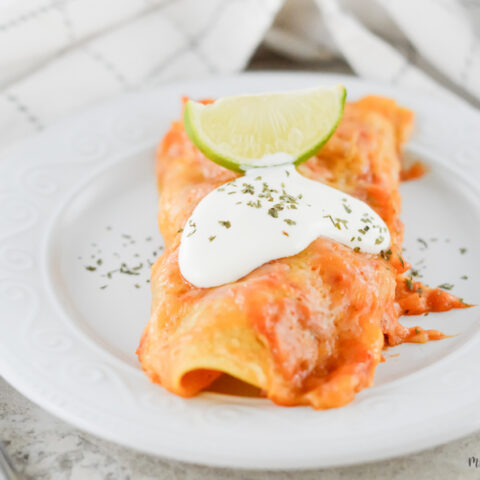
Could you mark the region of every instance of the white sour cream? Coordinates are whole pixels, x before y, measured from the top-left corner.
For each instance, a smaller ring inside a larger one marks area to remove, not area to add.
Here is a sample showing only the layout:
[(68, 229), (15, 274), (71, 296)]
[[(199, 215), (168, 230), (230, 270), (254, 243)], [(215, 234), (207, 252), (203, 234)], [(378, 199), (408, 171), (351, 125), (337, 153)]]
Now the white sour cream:
[(179, 266), (183, 277), (196, 287), (212, 287), (236, 281), (260, 266), (272, 260), (295, 255), (303, 250), (318, 237), (326, 237), (360, 251), (376, 254), (390, 247), (390, 235), (386, 224), (367, 204), (341, 191), (305, 177), (298, 173), (292, 164), (246, 170), (246, 175), (225, 184), (211, 192), (200, 201), (185, 226), (182, 235), (179, 253)]

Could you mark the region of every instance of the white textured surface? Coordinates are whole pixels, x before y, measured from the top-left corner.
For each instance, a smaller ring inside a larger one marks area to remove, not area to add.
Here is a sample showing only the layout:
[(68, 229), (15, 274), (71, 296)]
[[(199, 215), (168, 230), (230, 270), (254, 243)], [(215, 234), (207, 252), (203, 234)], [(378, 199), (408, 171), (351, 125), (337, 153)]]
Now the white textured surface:
[(480, 456), (480, 433), (422, 453), (376, 463), (343, 468), (297, 472), (274, 472), (244, 471), (212, 468), (159, 459), (129, 450), (75, 429), (47, 413), (26, 399), (0, 379), (0, 438), (6, 442), (7, 448), (18, 470), (26, 475), (28, 480), (208, 480), (228, 479), (233, 480), (341, 480), (353, 478), (357, 480), (400, 480), (479, 479), (480, 470), (468, 465), (469, 456)]

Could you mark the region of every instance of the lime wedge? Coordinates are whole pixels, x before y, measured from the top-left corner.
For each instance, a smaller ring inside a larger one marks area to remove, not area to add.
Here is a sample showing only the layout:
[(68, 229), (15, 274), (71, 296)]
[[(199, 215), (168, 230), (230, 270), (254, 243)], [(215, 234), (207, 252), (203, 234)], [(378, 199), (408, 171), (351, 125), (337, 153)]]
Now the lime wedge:
[(269, 166), (290, 163), (298, 164), (313, 156), (326, 142), (334, 132), (339, 123), (343, 113), (346, 91), (342, 84), (331, 87), (320, 87), (306, 90), (225, 97), (207, 105), (190, 100), (186, 104), (184, 112), (184, 125), (188, 136), (204, 155), (218, 164), (235, 171), (244, 171), (249, 168)]

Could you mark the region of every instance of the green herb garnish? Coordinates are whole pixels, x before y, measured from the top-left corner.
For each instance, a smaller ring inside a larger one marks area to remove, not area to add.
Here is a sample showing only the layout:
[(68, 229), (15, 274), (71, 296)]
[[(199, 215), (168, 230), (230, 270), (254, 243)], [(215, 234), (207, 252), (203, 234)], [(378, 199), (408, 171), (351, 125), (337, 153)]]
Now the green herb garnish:
[(249, 194), (253, 195), (255, 193), (254, 188), (254, 186), (250, 184), (243, 183), (243, 187), (244, 187), (241, 192), (245, 194)]
[[(119, 271), (120, 273), (130, 275), (134, 275), (136, 276), (140, 274), (138, 271), (135, 271), (131, 269), (124, 263), (122, 263), (120, 268)], [(111, 276), (107, 278), (111, 278)]]
[(276, 208), (273, 207), (268, 210), (268, 214), (274, 218), (278, 218), (278, 212)]
[(329, 218), (332, 223), (334, 227), (340, 230), (341, 228), (339, 223), (334, 221), (334, 220), (331, 215), (324, 215), (323, 218)]
[(424, 239), (420, 238), (417, 238), (417, 242), (418, 242), (423, 245), (423, 246), (425, 249), (428, 248), (428, 244), (427, 243)]
[[(196, 233), (196, 223), (191, 220), (189, 221), (189, 225), (192, 229), (192, 231), (187, 234), (187, 237), (189, 237)], [(154, 251), (153, 256), (156, 256), (156, 252), (155, 253)]]
[(348, 221), (345, 219), (339, 218), (335, 218), (336, 222), (339, 224), (344, 224), (342, 225), (346, 228), (344, 229), (348, 229)]

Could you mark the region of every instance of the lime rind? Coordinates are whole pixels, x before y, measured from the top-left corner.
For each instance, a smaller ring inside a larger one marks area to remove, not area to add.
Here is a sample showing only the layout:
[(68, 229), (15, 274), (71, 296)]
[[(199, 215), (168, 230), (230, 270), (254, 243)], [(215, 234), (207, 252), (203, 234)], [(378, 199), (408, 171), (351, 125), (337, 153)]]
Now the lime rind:
[(343, 116), (346, 98), (347, 93), (345, 87), (341, 86), (343, 91), (340, 100), (340, 107), (339, 114), (337, 120), (332, 127), (328, 133), (315, 145), (309, 150), (304, 153), (297, 158), (294, 162), (295, 165), (299, 165), (315, 155), (327, 142), (335, 132)]
[(187, 135), (190, 140), (207, 158), (220, 165), (230, 170), (242, 173), (244, 171), (239, 163), (228, 159), (224, 156), (217, 154), (217, 152), (206, 143), (201, 140), (197, 131), (193, 126), (193, 122), (189, 119), (193, 118), (194, 113), (192, 111), (195, 104), (191, 99), (186, 104), (184, 110), (184, 127)]
[[(194, 145), (208, 158), (218, 164), (231, 170), (239, 172), (243, 172), (248, 168), (263, 167), (264, 165), (259, 164), (257, 159), (253, 159), (245, 157), (237, 157), (222, 152), (218, 144), (212, 141), (205, 132), (201, 129), (201, 118), (204, 109), (223, 101), (233, 98), (237, 99), (241, 98), (262, 97), (261, 93), (258, 95), (247, 95), (239, 97), (229, 97), (219, 100), (213, 104), (207, 105), (190, 100), (186, 103), (184, 113), (184, 125), (187, 135)], [(301, 151), (291, 155), (291, 159), (290, 163), (297, 165), (307, 160), (313, 156), (321, 149), (334, 133), (340, 122), (343, 115), (344, 107), (346, 96), (346, 90), (341, 84), (331, 88), (315, 89), (311, 89), (301, 92), (307, 94), (311, 91), (313, 95), (316, 91), (329, 91), (337, 96), (337, 100), (335, 120), (327, 131), (322, 131), (319, 135), (320, 139)], [(297, 94), (300, 92), (286, 92), (285, 95)], [(257, 164), (253, 163), (257, 160)]]

